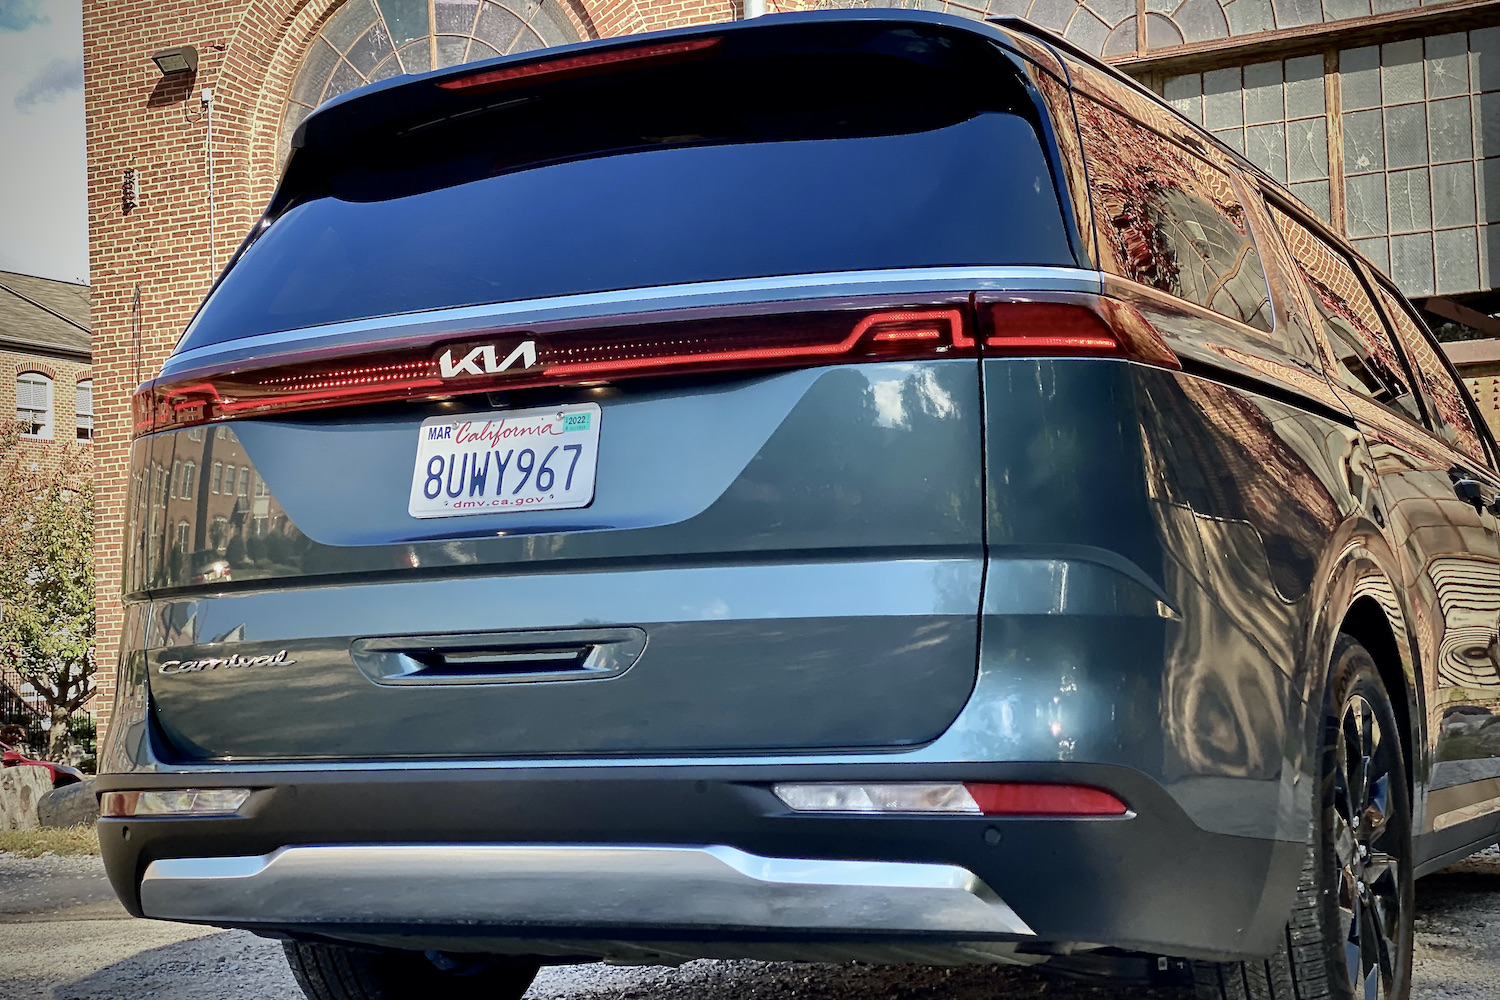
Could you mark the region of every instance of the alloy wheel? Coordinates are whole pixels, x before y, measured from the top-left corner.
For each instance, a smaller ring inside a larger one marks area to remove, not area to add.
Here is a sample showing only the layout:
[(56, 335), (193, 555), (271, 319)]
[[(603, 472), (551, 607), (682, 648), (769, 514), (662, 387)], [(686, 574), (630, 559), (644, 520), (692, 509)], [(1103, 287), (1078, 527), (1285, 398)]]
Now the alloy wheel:
[(1345, 703), (1339, 725), (1332, 822), (1333, 850), (1339, 867), (1337, 900), (1344, 953), (1353, 995), (1358, 1000), (1383, 1000), (1393, 995), (1401, 924), (1403, 856), (1401, 825), (1406, 819), (1394, 814), (1393, 785), (1401, 779), (1401, 751), (1394, 733), (1386, 732), (1370, 702), (1356, 692)]

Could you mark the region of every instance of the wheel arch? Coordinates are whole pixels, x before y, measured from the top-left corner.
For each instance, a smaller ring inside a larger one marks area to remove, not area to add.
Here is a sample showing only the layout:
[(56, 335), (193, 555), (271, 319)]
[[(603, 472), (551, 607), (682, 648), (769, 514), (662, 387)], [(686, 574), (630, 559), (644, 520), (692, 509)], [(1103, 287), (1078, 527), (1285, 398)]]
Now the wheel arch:
[(1396, 635), (1386, 610), (1373, 595), (1366, 594), (1356, 598), (1346, 611), (1340, 623), (1338, 631), (1349, 635), (1360, 643), (1371, 655), (1390, 696), (1401, 738), (1404, 755), (1408, 762), (1407, 775), (1408, 791), (1415, 802), (1415, 775), (1418, 745), (1414, 713), (1417, 700), (1416, 691), (1420, 684), (1420, 664), (1413, 664), (1414, 676), (1408, 676)]

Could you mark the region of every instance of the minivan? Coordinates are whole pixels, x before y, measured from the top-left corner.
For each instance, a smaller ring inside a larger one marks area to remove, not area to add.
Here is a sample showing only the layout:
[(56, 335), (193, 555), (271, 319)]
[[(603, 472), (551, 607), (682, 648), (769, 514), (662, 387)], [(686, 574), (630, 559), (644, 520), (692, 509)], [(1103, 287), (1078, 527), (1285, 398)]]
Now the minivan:
[(522, 996), (541, 965), (600, 961), (669, 965), (700, 958), (1035, 965), (1069, 974), (1184, 985), (1216, 998), (1404, 998), (1411, 987), (1414, 879), (1500, 839), (1500, 559), (1495, 441), (1433, 337), (1396, 287), (1279, 184), (1144, 88), (1040, 28), (920, 12), (865, 10), (775, 16), (567, 46), (376, 83), (327, 103), (298, 127), (280, 187), (161, 369), (134, 397), (118, 702), (103, 753), (100, 840), (114, 888), (134, 915), (251, 930), (280, 940), (308, 997)]

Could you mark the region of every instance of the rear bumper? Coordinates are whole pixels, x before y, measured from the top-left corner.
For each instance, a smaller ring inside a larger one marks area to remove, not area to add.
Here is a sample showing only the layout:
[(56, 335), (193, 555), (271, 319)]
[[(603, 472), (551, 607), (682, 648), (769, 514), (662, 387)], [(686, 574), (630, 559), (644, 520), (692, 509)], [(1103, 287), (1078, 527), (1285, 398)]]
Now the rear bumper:
[[(699, 767), (404, 770), (395, 767), (286, 772), (253, 769), (103, 776), (99, 790), (247, 785), (256, 789), (240, 816), (209, 819), (104, 819), (99, 836), (112, 882), (128, 909), (140, 915), (339, 940), (579, 957), (876, 957), (871, 947), (896, 960), (994, 960), (1101, 945), (1182, 957), (1231, 958), (1271, 953), (1287, 918), (1304, 850), (1301, 844), (1209, 833), (1194, 824), (1160, 785), (1133, 769), (1086, 764), (771, 766), (705, 764)], [(1129, 803), (1131, 814), (1110, 820), (793, 814), (768, 790), (773, 780), (1065, 780), (1107, 788)]]

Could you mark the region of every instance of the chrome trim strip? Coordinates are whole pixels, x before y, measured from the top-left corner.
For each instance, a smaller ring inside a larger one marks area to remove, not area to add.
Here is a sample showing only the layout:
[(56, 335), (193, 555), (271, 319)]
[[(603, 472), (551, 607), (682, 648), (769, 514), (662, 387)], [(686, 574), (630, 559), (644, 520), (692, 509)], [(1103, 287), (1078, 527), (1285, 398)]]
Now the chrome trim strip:
[(268, 361), (294, 347), (297, 353), (335, 348), (351, 343), (379, 345), (411, 338), (429, 338), (478, 332), (499, 322), (516, 325), (620, 313), (765, 301), (773, 292), (776, 299), (793, 300), (872, 294), (991, 290), (1074, 291), (1097, 292), (1103, 287), (1100, 272), (1068, 267), (931, 267), (830, 273), (726, 280), (568, 295), (378, 317), (267, 334), (205, 346), (171, 356), (162, 370), (162, 377), (175, 377), (197, 369), (249, 360)]
[(1432, 820), (1432, 829), (1435, 833), (1500, 811), (1500, 797), (1494, 797), (1439, 814)]
[(1033, 930), (975, 874), (956, 865), (762, 857), (725, 846), (684, 847), (561, 845), (358, 845), (287, 847), (264, 856), (163, 859), (151, 862), (142, 878), (140, 899), (144, 914), (153, 918), (239, 924), (353, 923), (376, 924), (436, 923), (505, 925), (586, 927), (604, 930), (678, 928), (897, 933), (906, 932), (1030, 936)]

